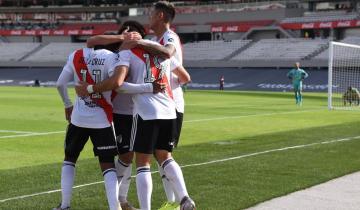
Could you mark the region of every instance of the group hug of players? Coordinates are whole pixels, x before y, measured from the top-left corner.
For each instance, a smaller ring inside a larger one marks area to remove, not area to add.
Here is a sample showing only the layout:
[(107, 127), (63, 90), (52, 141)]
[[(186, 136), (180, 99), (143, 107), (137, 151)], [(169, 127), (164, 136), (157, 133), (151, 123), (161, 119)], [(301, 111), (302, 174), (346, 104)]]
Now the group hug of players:
[[(152, 179), (150, 169), (151, 160), (153, 155), (158, 164), (168, 202), (162, 209), (195, 210), (195, 204), (188, 194), (181, 168), (171, 155), (179, 140), (184, 110), (184, 101), (181, 85), (190, 82), (190, 76), (182, 65), (182, 50), (179, 38), (174, 32), (170, 30), (170, 25), (175, 16), (175, 8), (170, 2), (160, 1), (153, 5), (150, 16), (150, 27), (154, 32), (155, 36), (152, 41), (143, 39), (146, 35), (144, 28), (139, 22), (129, 21), (123, 23), (117, 35), (98, 35), (90, 38), (87, 42), (87, 48), (77, 50), (70, 55), (57, 81), (57, 88), (65, 106), (65, 117), (69, 122), (65, 139), (65, 156), (61, 173), (61, 183), (62, 197), (60, 205), (53, 210), (69, 210), (74, 180), (76, 162), (89, 137), (93, 144), (94, 155), (98, 157), (103, 176), (108, 204), (110, 210), (119, 210), (136, 209), (126, 200), (131, 178), (131, 171), (133, 158), (136, 164), (136, 187), (140, 209), (151, 210)], [(74, 106), (69, 98), (66, 85), (71, 81), (75, 82), (76, 95)]]

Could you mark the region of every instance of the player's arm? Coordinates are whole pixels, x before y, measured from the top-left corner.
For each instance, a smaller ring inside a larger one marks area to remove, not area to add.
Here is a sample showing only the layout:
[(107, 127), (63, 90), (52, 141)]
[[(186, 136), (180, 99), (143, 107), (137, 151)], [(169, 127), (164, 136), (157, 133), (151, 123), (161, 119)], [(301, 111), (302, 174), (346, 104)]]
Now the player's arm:
[(303, 79), (307, 78), (309, 76), (307, 72), (303, 70)]
[(106, 45), (118, 42), (129, 40), (138, 40), (142, 38), (140, 34), (136, 32), (125, 32), (119, 35), (98, 35), (90, 37), (87, 41), (87, 46), (88, 48), (92, 48), (96, 46), (97, 45)]
[(164, 46), (153, 43), (147, 42), (143, 40), (139, 40), (137, 41), (136, 42), (136, 47), (142, 48), (143, 49), (152, 55), (157, 56), (163, 58), (169, 58), (173, 56), (175, 54), (176, 50), (175, 46), (172, 44), (168, 44)]
[(292, 79), (292, 71), (290, 71), (287, 73), (287, 77), (290, 79)]
[(68, 62), (64, 67), (57, 81), (56, 86), (59, 94), (63, 102), (65, 109), (65, 117), (68, 122), (70, 122), (71, 118), (72, 108), (73, 110), (73, 105), (69, 97), (67, 87), (68, 83), (73, 80), (74, 76), (74, 72), (72, 71), (70, 63)]
[(189, 74), (181, 64), (180, 64), (178, 60), (173, 57), (170, 60), (170, 68), (173, 74), (174, 73), (178, 78), (178, 80), (181, 85), (189, 83), (191, 80), (191, 78)]
[(178, 66), (177, 68), (172, 71), (178, 78), (180, 84), (183, 85), (184, 85), (191, 82), (191, 78), (189, 74), (183, 66)]
[(141, 84), (137, 84), (125, 82), (118, 88), (117, 87), (116, 92), (123, 93), (133, 94), (148, 93), (158, 93), (163, 91), (166, 87), (166, 85), (162, 83), (159, 83), (159, 80), (155, 80), (154, 82), (150, 83)]

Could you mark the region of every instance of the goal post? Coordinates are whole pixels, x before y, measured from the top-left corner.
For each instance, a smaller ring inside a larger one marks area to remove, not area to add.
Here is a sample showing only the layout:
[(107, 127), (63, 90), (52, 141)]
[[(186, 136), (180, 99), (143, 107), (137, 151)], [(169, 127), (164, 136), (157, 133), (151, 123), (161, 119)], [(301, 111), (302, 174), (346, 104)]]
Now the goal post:
[(360, 46), (358, 45), (349, 44), (337, 42), (330, 42), (329, 49), (328, 79), (328, 109), (344, 109), (353, 110), (357, 109), (360, 110), (360, 92), (359, 94), (360, 86)]

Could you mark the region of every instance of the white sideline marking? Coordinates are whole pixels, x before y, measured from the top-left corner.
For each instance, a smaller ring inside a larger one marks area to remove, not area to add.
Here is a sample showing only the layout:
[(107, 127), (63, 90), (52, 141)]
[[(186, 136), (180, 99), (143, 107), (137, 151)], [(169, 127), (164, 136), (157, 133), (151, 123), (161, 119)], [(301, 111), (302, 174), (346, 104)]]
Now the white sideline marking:
[[(248, 117), (265, 116), (269, 116), (281, 114), (286, 114), (299, 113), (315, 111), (320, 110), (325, 110), (323, 109), (313, 109), (309, 110), (298, 111), (278, 112), (271, 113), (257, 114), (246, 115), (236, 116), (221, 117), (215, 118), (209, 118), (194, 120), (187, 120), (183, 122), (186, 123), (199, 122), (208, 121), (213, 121), (220, 120), (233, 119), (244, 118)], [(35, 136), (48, 135), (52, 134), (65, 133), (65, 131), (55, 131), (51, 132), (37, 132), (26, 134), (12, 135), (4, 136), (0, 136), (0, 139), (11, 138), (24, 137)]]
[[(286, 147), (275, 149), (258, 152), (242, 155), (223, 159), (210, 161), (199, 163), (185, 165), (181, 166), (181, 168), (185, 168), (190, 167), (206, 165), (234, 160), (249, 157), (275, 152), (286, 151), (286, 150), (302, 148), (309, 147), (317, 145), (321, 145), (334, 143), (348, 141), (359, 139), (360, 139), (360, 136), (354, 136), (356, 137), (351, 137), (333, 140), (320, 142), (315, 143), (298, 145)], [(32, 194), (13, 197), (0, 200), (0, 204), (1, 203), (8, 201), (21, 199), (40, 195), (49, 194), (62, 191), (60, 190), (62, 189), (56, 189), (58, 190), (54, 190), (37, 193)], [(79, 188), (93, 185), (103, 183), (103, 181), (99, 181), (97, 182), (89, 183), (81, 185), (74, 186), (73, 188)], [(152, 174), (159, 172), (157, 171), (153, 171)], [(136, 176), (132, 176), (133, 179)]]
[(48, 132), (36, 133), (22, 134), (16, 135), (0, 136), (0, 139), (9, 138), (24, 137), (33, 136), (37, 136), (48, 135), (52, 134), (65, 133), (65, 131), (54, 131), (52, 132)]
[(35, 132), (23, 131), (9, 130), (0, 130), (0, 133), (17, 133), (21, 134), (30, 133), (28, 134), (33, 133), (37, 133)]

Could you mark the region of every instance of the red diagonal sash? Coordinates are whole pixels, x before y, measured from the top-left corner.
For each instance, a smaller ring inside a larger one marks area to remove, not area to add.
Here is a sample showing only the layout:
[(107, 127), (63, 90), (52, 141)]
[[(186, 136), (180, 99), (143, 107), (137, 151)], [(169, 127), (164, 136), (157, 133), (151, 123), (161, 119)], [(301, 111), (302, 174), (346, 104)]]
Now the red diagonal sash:
[[(88, 68), (84, 59), (83, 50), (84, 49), (81, 49), (76, 51), (74, 57), (73, 62), (75, 69), (75, 71), (80, 81), (83, 81), (83, 77), (81, 71), (82, 70), (86, 70), (86, 78), (85, 82), (86, 82), (91, 85), (94, 85), (95, 83), (88, 70)], [(92, 100), (101, 107), (104, 111), (110, 124), (113, 122), (112, 111), (112, 105), (108, 103), (101, 93), (99, 93), (100, 97), (93, 97), (93, 94), (90, 95), (91, 100)]]
[[(144, 50), (140, 48), (135, 48), (131, 49), (131, 50), (134, 55), (135, 55), (145, 63), (146, 63), (146, 58), (145, 60), (144, 54), (149, 54), (150, 60), (150, 66), (152, 73), (152, 75), (156, 78), (154, 79), (159, 79), (161, 69), (158, 69), (154, 63), (154, 56), (151, 55)], [(172, 99), (173, 99), (173, 95), (172, 90), (169, 84), (169, 81), (166, 75), (167, 74), (163, 74), (161, 79), (160, 82), (166, 84), (166, 91), (168, 96)]]

